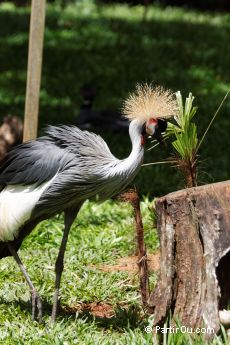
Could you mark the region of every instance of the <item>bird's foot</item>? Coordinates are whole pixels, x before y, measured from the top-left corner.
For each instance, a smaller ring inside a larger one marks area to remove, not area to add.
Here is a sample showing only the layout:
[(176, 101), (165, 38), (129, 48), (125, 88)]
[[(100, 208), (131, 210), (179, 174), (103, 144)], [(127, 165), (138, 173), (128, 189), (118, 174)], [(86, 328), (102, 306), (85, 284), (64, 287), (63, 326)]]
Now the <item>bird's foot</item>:
[(38, 321), (41, 322), (42, 320), (42, 303), (40, 297), (35, 289), (34, 288), (31, 292), (32, 300), (32, 318), (33, 322), (35, 319), (36, 307), (37, 305), (38, 313)]

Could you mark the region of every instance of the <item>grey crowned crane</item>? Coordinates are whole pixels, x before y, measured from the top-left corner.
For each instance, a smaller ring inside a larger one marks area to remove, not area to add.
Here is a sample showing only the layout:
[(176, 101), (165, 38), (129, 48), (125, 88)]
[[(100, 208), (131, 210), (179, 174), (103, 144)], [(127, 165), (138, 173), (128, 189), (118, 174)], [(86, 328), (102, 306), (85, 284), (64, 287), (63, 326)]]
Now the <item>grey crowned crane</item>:
[(11, 150), (0, 168), (0, 257), (13, 256), (20, 268), (30, 288), (32, 296), (32, 318), (34, 318), (36, 305), (38, 309), (38, 319), (42, 318), (42, 305), (41, 300), (26, 271), (17, 253), (23, 240), (33, 229), (38, 223), (64, 211), (64, 230), (61, 244), (55, 267), (56, 278), (51, 321), (55, 321), (58, 306), (60, 282), (63, 269), (63, 261), (68, 235), (72, 224), (85, 200), (94, 198), (97, 194), (102, 201), (119, 193), (132, 181), (139, 170), (143, 161), (145, 137), (149, 135), (158, 137), (160, 132), (166, 129), (164, 118), (175, 115), (177, 111), (177, 105), (172, 93), (159, 87), (155, 88), (146, 85), (142, 86), (139, 85), (136, 91), (128, 97), (124, 104), (124, 115), (130, 120), (129, 133), (132, 144), (132, 151), (126, 159), (119, 160), (113, 156), (104, 140), (96, 134), (81, 130), (73, 126), (48, 127), (46, 135), (37, 139), (22, 144)]

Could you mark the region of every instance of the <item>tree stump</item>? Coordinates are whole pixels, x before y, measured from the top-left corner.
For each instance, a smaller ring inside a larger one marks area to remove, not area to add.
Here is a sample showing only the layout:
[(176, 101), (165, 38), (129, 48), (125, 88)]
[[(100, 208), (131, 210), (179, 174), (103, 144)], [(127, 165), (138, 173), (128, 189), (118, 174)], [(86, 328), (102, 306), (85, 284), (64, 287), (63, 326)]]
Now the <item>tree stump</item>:
[[(158, 199), (156, 204), (157, 218), (157, 228), (159, 233), (161, 250), (161, 264), (157, 286), (150, 296), (149, 303), (150, 310), (155, 314), (154, 323), (156, 333), (156, 326), (162, 327), (167, 318), (171, 315), (173, 322), (179, 319), (181, 325), (194, 329), (198, 327), (211, 328), (217, 333), (220, 328), (219, 310), (227, 307), (230, 301), (230, 180), (228, 181), (177, 191)], [(210, 339), (215, 335), (212, 333), (205, 334), (206, 339)]]

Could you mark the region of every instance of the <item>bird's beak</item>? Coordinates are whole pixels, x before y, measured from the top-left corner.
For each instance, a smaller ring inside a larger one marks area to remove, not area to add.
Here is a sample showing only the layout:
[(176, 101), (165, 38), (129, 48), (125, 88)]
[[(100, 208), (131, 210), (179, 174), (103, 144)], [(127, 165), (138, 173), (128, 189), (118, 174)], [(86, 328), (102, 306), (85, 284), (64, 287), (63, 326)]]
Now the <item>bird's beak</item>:
[(164, 133), (166, 131), (167, 127), (167, 121), (159, 119), (158, 118), (158, 122), (157, 127), (155, 133), (153, 137), (160, 143), (164, 140), (163, 139), (162, 133)]
[(163, 140), (163, 137), (160, 130), (159, 129), (158, 125), (153, 135), (152, 136), (153, 139), (156, 139), (160, 144)]

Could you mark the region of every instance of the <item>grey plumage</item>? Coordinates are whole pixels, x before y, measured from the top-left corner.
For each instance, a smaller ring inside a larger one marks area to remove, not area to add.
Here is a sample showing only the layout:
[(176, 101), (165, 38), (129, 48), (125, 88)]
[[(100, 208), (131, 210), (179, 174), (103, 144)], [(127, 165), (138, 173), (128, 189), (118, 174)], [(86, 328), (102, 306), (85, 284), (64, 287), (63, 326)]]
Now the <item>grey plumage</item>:
[(118, 160), (113, 156), (104, 140), (96, 134), (81, 130), (73, 126), (63, 126), (57, 127), (49, 126), (46, 132), (46, 135), (36, 140), (21, 145), (11, 151), (0, 170), (0, 184), (3, 189), (5, 185), (29, 185), (35, 183), (39, 185), (56, 176), (53, 182), (43, 194), (34, 209), (31, 218), (35, 218), (57, 213), (62, 211), (66, 208), (75, 206), (87, 199), (94, 198), (97, 194), (101, 201), (118, 193), (128, 184), (135, 174), (131, 171), (122, 170), (122, 164), (125, 160)]
[(92, 161), (98, 153), (98, 159), (102, 158), (107, 159), (113, 157), (110, 152), (105, 142), (98, 136), (92, 133), (86, 131), (82, 131), (76, 127), (64, 126), (57, 127), (49, 126), (46, 132), (47, 135), (26, 143), (22, 144), (11, 150), (0, 169), (0, 185), (13, 184), (18, 184), (27, 185), (35, 183), (40, 184), (52, 178), (57, 172), (61, 172), (68, 169), (72, 166), (71, 161), (74, 160), (79, 162), (83, 157)]
[[(135, 176), (139, 169), (143, 158), (143, 148), (140, 144), (134, 143), (136, 138), (139, 142), (143, 125), (138, 121), (133, 121), (130, 126), (130, 135), (133, 142), (133, 150), (131, 154), (127, 159), (119, 160), (113, 156), (104, 140), (96, 134), (81, 130), (74, 126), (61, 126), (57, 127), (51, 126), (47, 128), (46, 135), (35, 140), (20, 145), (12, 150), (8, 155), (0, 169), (0, 181), (1, 189), (8, 185), (28, 185), (35, 184), (38, 186), (47, 181), (53, 179), (52, 183), (49, 186), (42, 194), (32, 211), (31, 217), (22, 225), (18, 231), (19, 235), (14, 241), (15, 248), (18, 249), (25, 235), (29, 233), (37, 223), (44, 219), (48, 218), (67, 209), (78, 207), (87, 199), (93, 198), (97, 195), (101, 201), (118, 193), (127, 186)], [(4, 242), (0, 242), (0, 258), (11, 254), (6, 247)]]

